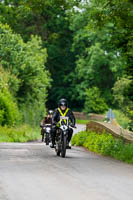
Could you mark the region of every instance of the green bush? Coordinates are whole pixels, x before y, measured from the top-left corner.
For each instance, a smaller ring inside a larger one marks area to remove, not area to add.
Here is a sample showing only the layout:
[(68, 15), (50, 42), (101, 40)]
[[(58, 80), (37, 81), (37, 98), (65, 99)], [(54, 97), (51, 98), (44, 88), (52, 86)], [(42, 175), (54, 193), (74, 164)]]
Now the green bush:
[(121, 126), (125, 129), (129, 128), (128, 127), (128, 123), (129, 125), (130, 119), (125, 115), (127, 114), (125, 114), (119, 110), (113, 110), (113, 111), (115, 115), (116, 120), (119, 124)]
[(36, 128), (32, 128), (28, 125), (23, 125), (18, 127), (14, 127), (8, 128), (10, 127), (4, 126), (5, 127), (0, 126), (0, 142), (23, 142), (32, 141), (37, 139), (40, 138), (40, 130)]
[(122, 110), (124, 112), (126, 112), (128, 108), (132, 103), (132, 102), (129, 95), (128, 94), (129, 90), (131, 86), (132, 81), (132, 77), (122, 77), (122, 78), (117, 80), (115, 83), (113, 88), (111, 89), (113, 90), (114, 102), (117, 103), (118, 108)]
[(125, 161), (125, 162), (129, 163), (133, 163), (133, 144), (125, 144), (122, 138), (118, 139), (114, 138), (111, 134), (104, 133), (100, 134), (98, 134), (94, 132), (82, 132), (78, 134), (75, 134), (72, 139), (72, 145), (81, 146), (83, 146), (87, 148), (91, 151), (93, 151), (102, 155), (112, 156), (113, 157), (119, 160)]
[[(17, 103), (19, 108), (23, 108), (21, 110), (23, 122), (32, 121), (35, 125), (36, 115), (38, 121), (40, 113), (45, 112), (48, 92), (47, 90), (50, 85), (51, 80), (49, 71), (46, 68), (45, 64), (47, 60), (47, 52), (46, 48), (43, 48), (41, 38), (37, 36), (31, 36), (28, 41), (29, 42), (24, 42), (21, 36), (17, 34), (13, 33), (13, 32), (8, 25), (4, 25), (0, 23), (0, 60), (1, 58), (0, 65), (0, 89), (5, 87), (5, 85), (8, 85), (7, 88), (10, 93), (15, 99)], [(4, 109), (0, 113), (1, 124), (6, 124), (3, 120), (3, 115), (5, 115)], [(12, 102), (10, 107), (14, 106)], [(14, 111), (13, 113), (12, 115), (14, 115)], [(3, 100), (6, 101), (8, 100)]]
[(133, 105), (130, 107), (129, 107), (127, 111), (128, 111), (128, 116), (130, 120), (129, 119), (127, 128), (131, 131), (133, 132)]
[(85, 100), (84, 111), (87, 113), (99, 113), (97, 114), (103, 113), (108, 110), (108, 107), (104, 100), (101, 96), (100, 94), (100, 90), (96, 87), (92, 87), (94, 88), (87, 89), (86, 92), (86, 96)]
[(76, 119), (76, 123), (79, 124), (87, 124), (89, 120), (86, 120)]
[(82, 132), (78, 134), (75, 134), (73, 138), (72, 139), (72, 145), (84, 146), (83, 145), (84, 142), (87, 138), (87, 133), (86, 132)]
[(8, 91), (1, 92), (0, 90), (0, 125), (5, 126), (3, 125), (7, 125), (9, 126), (13, 125), (17, 123), (20, 117), (19, 118), (19, 114), (17, 106), (15, 102), (14, 102), (12, 97)]
[(32, 126), (39, 126), (40, 122), (42, 119), (46, 114), (46, 109), (45, 105), (42, 101), (42, 100), (41, 98), (40, 102), (37, 102), (35, 99), (35, 103), (22, 104), (20, 108), (20, 110), (22, 118), (22, 123), (24, 124), (28, 124)]

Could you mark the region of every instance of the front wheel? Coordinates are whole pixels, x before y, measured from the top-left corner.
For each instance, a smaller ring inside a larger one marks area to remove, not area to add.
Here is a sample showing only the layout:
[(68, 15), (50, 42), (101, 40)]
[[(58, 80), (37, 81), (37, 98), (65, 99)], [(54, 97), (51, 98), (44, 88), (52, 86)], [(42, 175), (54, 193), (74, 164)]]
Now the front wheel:
[(59, 156), (60, 156), (60, 154), (61, 152), (59, 143), (56, 143), (55, 152), (56, 150), (56, 155)]
[(42, 134), (42, 143), (44, 140), (44, 134)]
[(49, 135), (50, 134), (46, 133), (46, 138), (45, 139), (46, 145), (49, 145)]
[(66, 153), (67, 139), (66, 136), (63, 136), (62, 140), (62, 144), (61, 155), (63, 158), (65, 157)]

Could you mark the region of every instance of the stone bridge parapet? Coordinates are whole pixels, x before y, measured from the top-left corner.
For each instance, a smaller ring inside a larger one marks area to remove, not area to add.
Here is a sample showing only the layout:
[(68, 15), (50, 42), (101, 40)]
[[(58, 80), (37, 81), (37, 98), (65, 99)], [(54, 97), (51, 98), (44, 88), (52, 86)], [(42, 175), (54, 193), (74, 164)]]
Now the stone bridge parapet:
[(98, 133), (107, 132), (105, 133), (110, 133), (114, 136), (118, 138), (123, 137), (125, 141), (125, 142), (129, 143), (133, 143), (133, 133), (127, 130), (126, 130), (119, 126), (116, 126), (110, 123), (102, 122), (93, 121), (89, 121), (86, 126), (86, 129), (87, 131), (90, 130), (94, 131)]

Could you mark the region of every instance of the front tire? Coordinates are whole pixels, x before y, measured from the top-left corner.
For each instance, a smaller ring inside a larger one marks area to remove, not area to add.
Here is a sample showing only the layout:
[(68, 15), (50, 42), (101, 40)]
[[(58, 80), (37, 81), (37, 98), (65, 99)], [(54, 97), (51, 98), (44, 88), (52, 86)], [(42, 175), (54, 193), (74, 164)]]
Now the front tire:
[(66, 153), (67, 139), (65, 135), (62, 139), (62, 143), (61, 156), (64, 158), (66, 154)]
[(49, 135), (50, 134), (46, 133), (46, 145), (49, 145)]
[(57, 142), (55, 149), (57, 157), (58, 156), (60, 156), (61, 151), (60, 150), (60, 146)]

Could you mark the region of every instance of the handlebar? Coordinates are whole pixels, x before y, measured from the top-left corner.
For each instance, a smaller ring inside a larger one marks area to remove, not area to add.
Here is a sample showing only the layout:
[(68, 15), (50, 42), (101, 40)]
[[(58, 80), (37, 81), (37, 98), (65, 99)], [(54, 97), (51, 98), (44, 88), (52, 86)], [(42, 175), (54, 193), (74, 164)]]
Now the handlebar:
[[(76, 126), (70, 123), (69, 126), (71, 126), (73, 128), (78, 128)], [(56, 127), (56, 124), (58, 123), (54, 123), (53, 122), (52, 127)], [(64, 121), (63, 122), (62, 120), (61, 125), (66, 125)]]
[(71, 124), (69, 125), (73, 128), (78, 128), (74, 125), (71, 125)]

